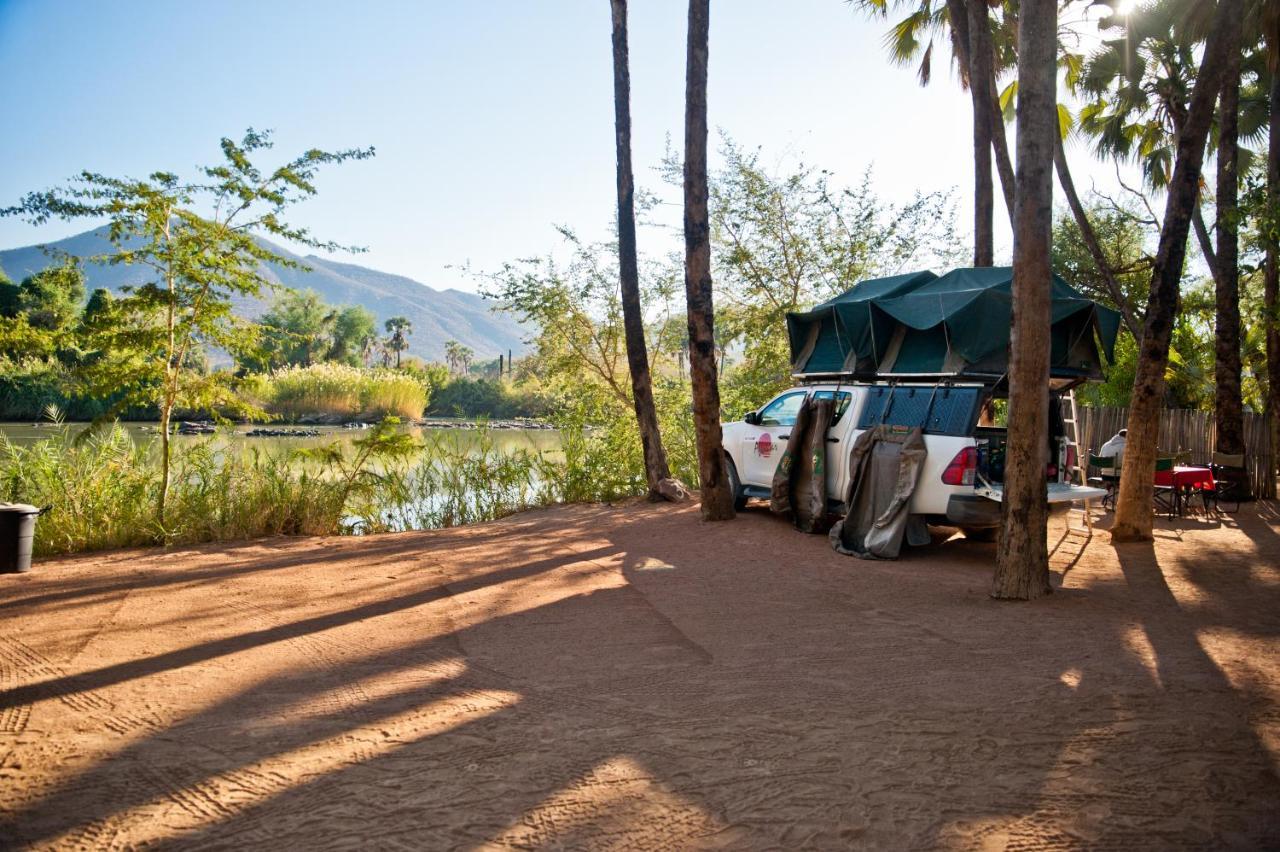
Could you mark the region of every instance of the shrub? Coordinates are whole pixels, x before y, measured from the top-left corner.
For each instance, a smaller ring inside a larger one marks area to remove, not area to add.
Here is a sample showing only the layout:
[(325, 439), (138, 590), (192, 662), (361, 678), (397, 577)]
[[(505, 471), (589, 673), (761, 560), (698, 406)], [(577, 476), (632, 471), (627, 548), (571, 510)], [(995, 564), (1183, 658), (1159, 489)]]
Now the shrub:
[(502, 418), (543, 416), (547, 410), (544, 401), (534, 395), (515, 393), (507, 383), (493, 379), (457, 377), (433, 395), (429, 409), (430, 414), (445, 416)]

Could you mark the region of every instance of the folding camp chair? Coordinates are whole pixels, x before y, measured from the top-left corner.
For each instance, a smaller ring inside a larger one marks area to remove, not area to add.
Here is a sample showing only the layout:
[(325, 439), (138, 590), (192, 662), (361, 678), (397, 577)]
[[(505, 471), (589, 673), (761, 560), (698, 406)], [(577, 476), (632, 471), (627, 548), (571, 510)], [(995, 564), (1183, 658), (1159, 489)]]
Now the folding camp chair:
[[(1241, 504), (1244, 489), (1245, 475), (1243, 454), (1227, 454), (1214, 452), (1209, 466), (1213, 473), (1214, 485), (1212, 489), (1201, 489), (1200, 493), (1206, 512), (1212, 503), (1215, 509), (1228, 513), (1238, 512)], [(1234, 503), (1234, 509), (1228, 510), (1222, 508), (1222, 503)]]
[(1101, 505), (1103, 509), (1108, 511), (1113, 510), (1118, 489), (1120, 470), (1115, 457), (1103, 457), (1089, 453), (1088, 464), (1091, 470), (1097, 469), (1097, 475), (1089, 475), (1086, 483), (1092, 486), (1105, 489), (1107, 493), (1101, 500)]
[[(1157, 514), (1164, 514), (1171, 519), (1180, 513), (1180, 500), (1177, 488), (1171, 476), (1170, 484), (1166, 485), (1158, 484), (1153, 484), (1153, 508)], [(1167, 472), (1172, 473), (1175, 466), (1175, 459), (1171, 457), (1156, 458), (1156, 473)]]

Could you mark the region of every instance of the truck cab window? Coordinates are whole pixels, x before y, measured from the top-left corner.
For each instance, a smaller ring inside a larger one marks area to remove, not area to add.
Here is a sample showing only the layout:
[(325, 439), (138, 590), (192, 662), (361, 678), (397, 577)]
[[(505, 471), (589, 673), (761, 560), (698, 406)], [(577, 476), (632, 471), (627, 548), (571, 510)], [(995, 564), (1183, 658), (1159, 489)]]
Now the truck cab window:
[(818, 390), (813, 395), (813, 399), (835, 399), (834, 413), (832, 418), (831, 425), (838, 423), (843, 415), (849, 407), (852, 397), (851, 393), (843, 391), (839, 392), (826, 390)]
[(760, 413), (760, 426), (789, 426), (794, 425), (798, 412), (806, 396), (804, 392), (786, 394), (769, 403)]

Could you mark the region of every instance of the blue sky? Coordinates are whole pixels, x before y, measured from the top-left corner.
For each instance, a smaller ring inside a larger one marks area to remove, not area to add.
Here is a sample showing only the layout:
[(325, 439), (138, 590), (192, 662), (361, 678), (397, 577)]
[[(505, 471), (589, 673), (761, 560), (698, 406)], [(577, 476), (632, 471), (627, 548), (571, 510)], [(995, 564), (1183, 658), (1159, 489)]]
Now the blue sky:
[[(558, 245), (553, 223), (568, 224), (589, 235), (604, 234), (614, 206), (613, 122), (608, 0), (351, 2), (99, 2), (0, 0), (0, 97), (9, 118), (0, 140), (0, 204), (84, 170), (136, 176), (162, 167), (183, 172), (217, 159), (217, 139), (251, 127), (275, 129), (280, 157), (311, 147), (376, 146), (375, 160), (345, 165), (322, 176), (319, 196), (298, 209), (294, 218), (323, 237), (370, 248), (357, 262), (442, 287), (476, 288), (457, 266), (492, 269), (509, 259), (547, 253)], [(841, 0), (717, 0), (712, 4), (709, 121), (745, 145), (763, 147), (767, 161), (806, 160), (853, 184), (868, 165), (883, 196), (903, 201), (915, 191), (958, 188), (962, 227), (971, 227), (969, 99), (939, 62), (930, 88), (919, 87), (911, 70), (889, 66), (882, 46), (887, 23), (868, 20)], [(631, 5), (634, 156), (639, 183), (656, 186), (655, 166), (669, 139), (682, 140), (685, 6), (681, 0), (633, 0)], [(3, 218), (0, 248), (56, 239), (84, 229), (83, 224), (36, 227)], [(1080, 188), (1114, 185), (1113, 170), (1073, 143), (1072, 158)], [(1010, 240), (1006, 215), (997, 200), (997, 254), (1007, 256)]]

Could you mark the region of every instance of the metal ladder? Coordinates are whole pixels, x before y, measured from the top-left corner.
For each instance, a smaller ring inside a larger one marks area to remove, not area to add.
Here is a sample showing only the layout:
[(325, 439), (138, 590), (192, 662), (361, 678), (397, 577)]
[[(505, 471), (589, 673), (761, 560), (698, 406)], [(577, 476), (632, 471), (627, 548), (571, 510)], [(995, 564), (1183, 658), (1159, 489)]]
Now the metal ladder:
[[(1076, 462), (1071, 474), (1071, 481), (1082, 486), (1087, 485), (1087, 468), (1088, 460), (1084, 454), (1079, 432), (1079, 411), (1073, 388), (1067, 392), (1066, 399), (1068, 416), (1063, 417), (1064, 435), (1068, 446), (1074, 448)], [(1081, 532), (1092, 536), (1092, 522), (1090, 500), (1081, 501), (1080, 510), (1083, 516), (1084, 526), (1075, 526), (1071, 520), (1071, 513), (1075, 509), (1068, 511), (1067, 528), (1068, 532)]]
[(1075, 484), (1086, 485), (1086, 468), (1087, 460), (1083, 455), (1079, 432), (1078, 411), (1074, 390), (1069, 390), (1066, 395), (1069, 416), (1063, 418), (1064, 432), (1068, 445), (1075, 450), (1076, 463), (1072, 474), (1073, 480), (1078, 480)]

